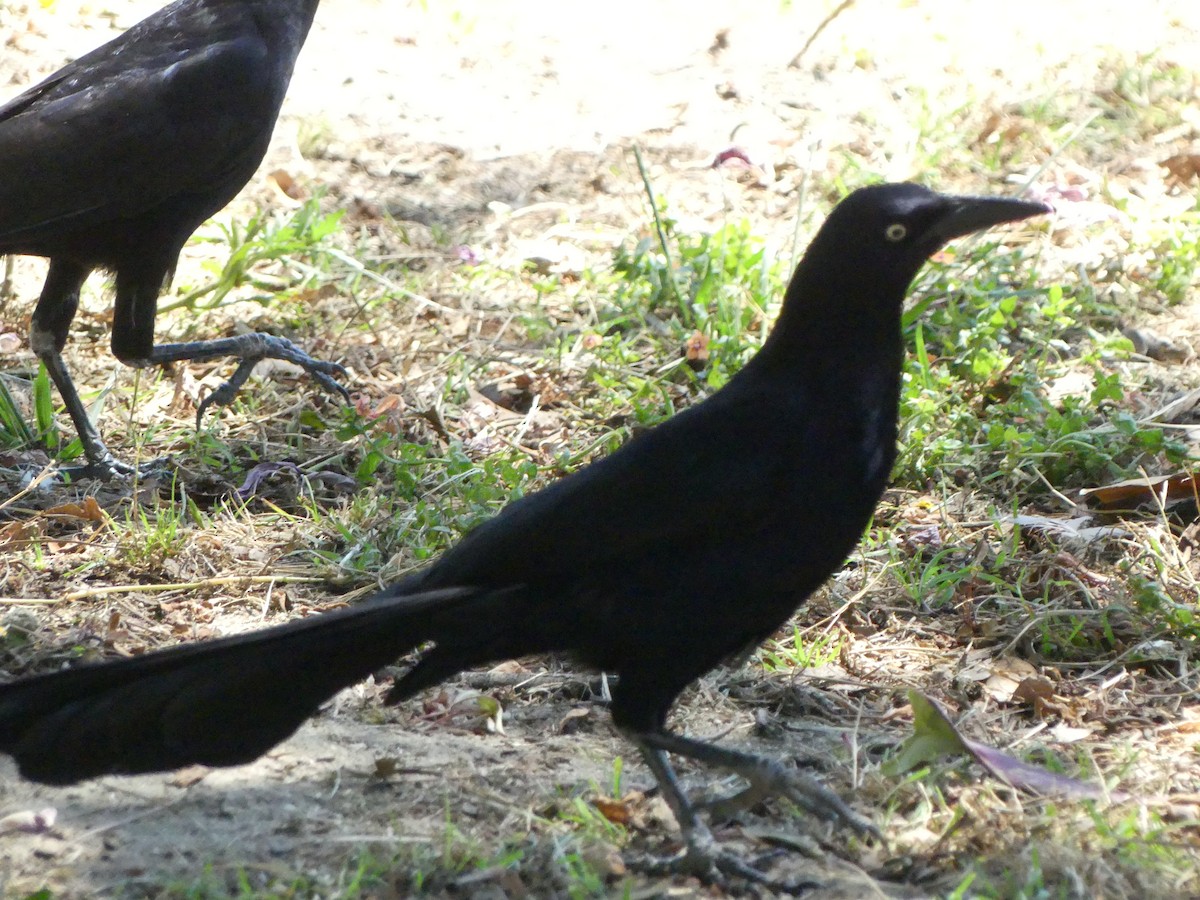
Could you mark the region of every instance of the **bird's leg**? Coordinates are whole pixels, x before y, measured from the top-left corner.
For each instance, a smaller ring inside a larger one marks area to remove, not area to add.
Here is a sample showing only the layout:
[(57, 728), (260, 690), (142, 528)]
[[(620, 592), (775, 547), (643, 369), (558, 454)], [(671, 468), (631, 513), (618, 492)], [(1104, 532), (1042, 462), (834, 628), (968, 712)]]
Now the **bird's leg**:
[(78, 435), (88, 462), (85, 466), (64, 467), (59, 471), (73, 478), (93, 478), (101, 480), (128, 477), (135, 473), (135, 468), (116, 459), (104, 444), (81, 399), (67, 370), (61, 354), (55, 350), (47, 352), (38, 349), (35, 342), (35, 351), (45, 366), (61, 397)]
[(66, 368), (60, 352), (55, 351), (47, 354), (38, 353), (58, 391), (77, 432), (88, 462), (82, 466), (60, 466), (57, 472), (72, 479), (94, 479), (104, 481), (162, 474), (167, 469), (170, 459), (158, 458), (135, 466), (117, 459), (106, 446), (85, 407)]
[(686, 847), (682, 862), (684, 866), (699, 875), (706, 873), (712, 866), (712, 858), (715, 842), (707, 826), (698, 818), (694, 807), (683, 791), (664, 751), (641, 745), (641, 753), (657, 782), (680, 827)]
[[(80, 289), (88, 274), (88, 269), (71, 263), (52, 261), (38, 304), (32, 317), (30, 338), (31, 346), (58, 390), (78, 435), (88, 462), (83, 466), (62, 467), (59, 472), (74, 478), (91, 478), (106, 480), (131, 476), (140, 470), (116, 459), (107, 448), (80, 397), (61, 355), (70, 323), (77, 309)], [(153, 468), (161, 466), (162, 460), (146, 465)]]
[(287, 339), (262, 333), (249, 333), (226, 338), (202, 341), (155, 345), (148, 357), (134, 361), (138, 365), (163, 365), (179, 361), (202, 361), (227, 357), (236, 358), (240, 361), (232, 376), (204, 399), (197, 409), (197, 428), (207, 407), (214, 404), (224, 406), (230, 403), (249, 377), (255, 365), (263, 359), (281, 359), (300, 366), (328, 391), (340, 394), (345, 400), (349, 401), (349, 391), (333, 377), (344, 377), (348, 374), (345, 368), (337, 363), (315, 359)]
[(812, 778), (786, 769), (776, 760), (725, 748), (661, 730), (637, 736), (644, 747), (688, 757), (703, 764), (731, 772), (744, 779), (749, 784), (745, 789), (730, 796), (699, 804), (699, 808), (707, 809), (713, 818), (727, 818), (772, 795), (785, 796), (813, 814), (864, 835), (879, 836), (878, 829), (848, 807), (841, 798)]
[(682, 855), (664, 858), (646, 855), (629, 861), (633, 867), (651, 874), (689, 874), (711, 883), (724, 884), (726, 877), (739, 878), (785, 893), (800, 893), (820, 885), (813, 881), (785, 882), (771, 878), (752, 864), (718, 848), (710, 830), (697, 816), (695, 806), (688, 800), (667, 758), (666, 751), (650, 745), (645, 739), (649, 735), (636, 735), (634, 740), (658, 784), (680, 827), (686, 847)]

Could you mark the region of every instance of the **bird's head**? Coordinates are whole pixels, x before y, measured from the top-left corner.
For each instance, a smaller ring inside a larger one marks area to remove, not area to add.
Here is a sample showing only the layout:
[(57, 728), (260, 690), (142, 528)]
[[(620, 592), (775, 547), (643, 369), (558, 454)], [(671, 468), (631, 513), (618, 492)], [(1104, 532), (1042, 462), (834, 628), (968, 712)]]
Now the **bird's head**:
[(841, 259), (860, 269), (858, 273), (894, 289), (904, 290), (927, 259), (952, 239), (1002, 223), (1020, 220), (1054, 210), (1044, 203), (1007, 198), (944, 195), (913, 183), (891, 183), (862, 188), (848, 195), (830, 214), (810, 246), (807, 256)]
[(774, 357), (783, 360), (797, 359), (796, 350), (803, 347), (804, 358), (811, 360), (817, 346), (827, 346), (832, 360), (856, 345), (869, 356), (883, 346), (899, 353), (899, 317), (908, 286), (927, 259), (950, 240), (1001, 223), (1014, 221), (1053, 211), (1047, 204), (1006, 198), (944, 195), (912, 183), (894, 183), (867, 187), (852, 192), (833, 209), (810, 244), (789, 285), (781, 313), (766, 347), (766, 366)]

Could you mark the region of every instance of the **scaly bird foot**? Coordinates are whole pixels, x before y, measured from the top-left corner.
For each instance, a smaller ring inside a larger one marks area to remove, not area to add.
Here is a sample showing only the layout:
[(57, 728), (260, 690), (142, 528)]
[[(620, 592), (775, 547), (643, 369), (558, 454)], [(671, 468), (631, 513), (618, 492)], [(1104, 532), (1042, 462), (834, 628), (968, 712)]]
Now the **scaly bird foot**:
[(261, 334), (239, 336), (241, 359), (233, 374), (215, 390), (202, 400), (197, 409), (196, 424), (199, 429), (205, 411), (212, 405), (223, 406), (229, 405), (248, 379), (257, 363), (264, 359), (280, 359), (300, 366), (326, 391), (340, 394), (347, 403), (350, 398), (349, 392), (334, 376), (345, 378), (349, 373), (341, 364), (314, 358), (287, 339)]
[(781, 851), (771, 851), (760, 856), (752, 862), (748, 862), (725, 850), (719, 849), (711, 833), (702, 825), (693, 829), (685, 838), (686, 844), (682, 852), (668, 856), (645, 854), (626, 857), (630, 868), (651, 876), (683, 875), (693, 877), (735, 895), (742, 893), (740, 882), (758, 885), (778, 893), (797, 895), (822, 886), (819, 881), (803, 878), (792, 880), (775, 879), (759, 868), (763, 863), (780, 855)]

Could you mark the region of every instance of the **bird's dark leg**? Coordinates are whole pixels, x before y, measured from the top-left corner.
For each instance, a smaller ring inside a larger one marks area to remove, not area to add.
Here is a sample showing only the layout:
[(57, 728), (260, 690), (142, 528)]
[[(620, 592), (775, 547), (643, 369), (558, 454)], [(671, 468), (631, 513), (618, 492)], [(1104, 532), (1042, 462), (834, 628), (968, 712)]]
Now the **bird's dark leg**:
[(698, 875), (704, 875), (713, 867), (715, 843), (709, 828), (698, 818), (694, 807), (686, 796), (664, 752), (638, 743), (641, 753), (657, 782), (680, 827), (686, 847), (681, 863), (683, 867)]
[(731, 772), (744, 779), (749, 784), (745, 789), (731, 796), (699, 804), (699, 808), (708, 810), (713, 818), (727, 818), (772, 795), (780, 795), (788, 798), (813, 814), (864, 835), (880, 836), (875, 826), (849, 808), (842, 799), (814, 779), (786, 769), (777, 760), (733, 750), (660, 730), (638, 735), (638, 740), (644, 747), (688, 757), (703, 764)]
[(726, 877), (739, 878), (785, 893), (799, 893), (820, 886), (817, 882), (807, 880), (787, 882), (772, 879), (752, 864), (718, 848), (710, 830), (697, 816), (696, 807), (686, 796), (667, 758), (666, 751), (650, 746), (644, 739), (648, 735), (637, 735), (633, 738), (679, 824), (685, 844), (683, 856), (663, 858), (646, 856), (630, 861), (634, 867), (652, 874), (689, 874), (711, 883), (723, 883)]
[(80, 290), (89, 273), (89, 268), (53, 259), (31, 322), (31, 347), (45, 366), (61, 397), (78, 435), (88, 462), (86, 466), (63, 468), (63, 472), (72, 476), (103, 479), (127, 476), (135, 472), (134, 468), (117, 460), (104, 444), (81, 399), (66, 368), (61, 352), (66, 342), (69, 327), (78, 306)]

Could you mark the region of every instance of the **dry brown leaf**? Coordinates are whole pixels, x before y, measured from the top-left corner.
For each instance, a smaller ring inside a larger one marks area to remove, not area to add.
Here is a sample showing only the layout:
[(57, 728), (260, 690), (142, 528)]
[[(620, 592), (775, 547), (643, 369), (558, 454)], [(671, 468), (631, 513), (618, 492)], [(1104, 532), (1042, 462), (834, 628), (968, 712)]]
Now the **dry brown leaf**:
[(87, 496), (81, 504), (73, 502), (59, 505), (51, 508), (45, 512), (45, 516), (63, 519), (77, 519), (85, 521), (100, 522), (105, 521), (106, 517), (94, 496)]
[(267, 176), (269, 183), (276, 188), (281, 196), (292, 202), (287, 205), (292, 206), (296, 202), (301, 202), (306, 199), (308, 193), (305, 189), (290, 173), (283, 169), (276, 169)]
[(1167, 170), (1166, 183), (1172, 187), (1181, 187), (1189, 183), (1200, 180), (1200, 154), (1190, 153), (1172, 155), (1158, 164)]
[(1188, 473), (1181, 473), (1174, 475), (1131, 479), (1081, 491), (1081, 495), (1092, 507), (1103, 510), (1132, 509), (1144, 503), (1167, 504), (1197, 498), (1200, 494), (1200, 483), (1195, 475)]
[(991, 674), (984, 683), (983, 687), (988, 696), (996, 702), (1006, 703), (1012, 700), (1017, 690), (1024, 681), (1037, 675), (1037, 671), (1028, 661), (1015, 657), (1002, 657), (991, 662)]
[(591, 800), (592, 805), (609, 821), (621, 825), (628, 825), (631, 819), (631, 811), (626, 798), (619, 799), (596, 797)]
[(32, 538), (38, 531), (35, 523), (30, 521), (14, 521), (0, 528), (0, 548), (15, 544), (23, 544)]
[(1054, 695), (1054, 690), (1052, 682), (1044, 677), (1038, 676), (1023, 679), (1017, 686), (1012, 695), (1012, 701), (1029, 704), (1033, 709), (1035, 715), (1042, 718), (1055, 711), (1052, 706)]
[(1027, 118), (1008, 114), (998, 111), (994, 111), (989, 116), (972, 143), (973, 147), (981, 147), (993, 142), (993, 137), (1000, 141), (1012, 141), (1024, 133), (1033, 129), (1032, 122)]

